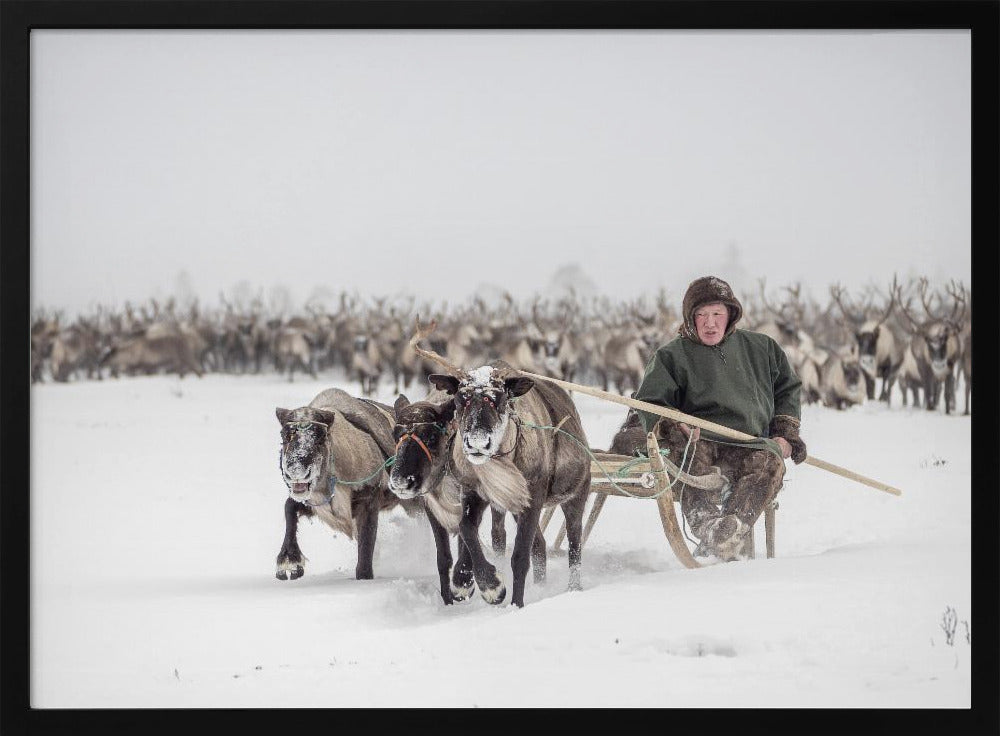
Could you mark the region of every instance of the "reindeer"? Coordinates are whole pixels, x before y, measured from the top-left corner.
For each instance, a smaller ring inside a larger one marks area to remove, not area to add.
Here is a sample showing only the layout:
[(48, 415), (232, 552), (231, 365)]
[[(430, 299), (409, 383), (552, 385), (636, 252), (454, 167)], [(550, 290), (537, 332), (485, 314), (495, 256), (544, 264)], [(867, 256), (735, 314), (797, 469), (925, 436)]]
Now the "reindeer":
[(377, 391), (382, 370), (381, 359), (378, 348), (366, 331), (356, 333), (353, 340), (354, 350), (351, 359), (349, 377), (359, 382), (362, 393), (366, 396), (373, 396)]
[(401, 504), (408, 513), (417, 513), (420, 502), (402, 501), (388, 491), (388, 475), (383, 466), (394, 451), (391, 435), (392, 420), (389, 408), (356, 398), (339, 389), (327, 389), (319, 394), (306, 406), (293, 409), (276, 408), (275, 412), (281, 427), (280, 469), (289, 494), (284, 503), (285, 535), (276, 560), (276, 577), (280, 580), (294, 580), (304, 576), (305, 562), (297, 541), (298, 520), (302, 517), (317, 517), (333, 530), (358, 541), (358, 554), (355, 576), (358, 580), (374, 578), (373, 561), (379, 514)]
[(411, 404), (405, 395), (400, 394), (393, 407), (395, 421), (393, 436), (396, 443), (394, 461), (389, 477), (389, 490), (401, 499), (424, 499), (433, 530), (437, 553), (437, 566), (442, 599), (446, 605), (467, 599), (471, 589), (459, 590), (451, 585), (450, 577), (453, 559), (447, 535), (457, 533), (462, 514), (461, 490), (446, 471), (455, 435), (455, 427), (451, 422), (455, 409), (454, 399), (441, 391), (432, 391), (425, 399)]
[(288, 371), (288, 379), (291, 383), (296, 368), (316, 379), (317, 375), (312, 354), (312, 347), (315, 343), (315, 338), (307, 321), (299, 317), (294, 317), (285, 324), (277, 326), (274, 330), (272, 340), (272, 353), (276, 367), (279, 372)]
[[(444, 471), (450, 461), (456, 429), (452, 421), (455, 410), (454, 397), (433, 388), (423, 400), (411, 403), (405, 395), (399, 395), (393, 408), (396, 423), (392, 434), (396, 440), (395, 459), (389, 479), (389, 489), (402, 499), (424, 497), (428, 511), (448, 534), (457, 533), (462, 511), (460, 489)], [(449, 548), (439, 542), (437, 560), (445, 604), (466, 599), (472, 590), (452, 588), (448, 578), (452, 562)], [(506, 555), (505, 512), (492, 507), (492, 550), (498, 558)], [(545, 544), (540, 534), (535, 542)], [(447, 588), (451, 596), (444, 595)]]
[(956, 325), (958, 329), (957, 337), (961, 346), (961, 354), (958, 369), (962, 376), (964, 388), (964, 415), (969, 415), (969, 400), (971, 389), (972, 355), (971, 308), (969, 304), (969, 294), (963, 285), (952, 282), (945, 289), (954, 300), (956, 304), (960, 302), (965, 305), (964, 320)]
[(590, 485), (590, 459), (563, 433), (541, 431), (526, 437), (525, 422), (541, 426), (557, 426), (587, 446), (578, 412), (566, 392), (551, 384), (536, 383), (499, 359), (468, 372), (418, 345), (435, 327), (433, 321), (427, 330), (421, 329), (418, 318), (411, 344), (420, 353), (444, 366), (450, 373), (429, 375), (431, 385), (454, 397), (457, 432), (448, 469), (449, 481), (461, 488), (462, 516), (459, 526), (460, 551), (451, 582), (462, 596), (469, 597), (474, 583), (484, 600), (499, 605), (507, 595), (502, 576), (483, 554), (478, 535), (479, 522), (488, 503), (512, 513), (518, 523), (511, 559), (513, 578), (512, 604), (522, 608), (524, 604), (524, 586), (529, 565), (533, 565), (535, 582), (544, 581), (546, 568), (545, 545), (538, 526), (543, 506), (560, 503), (565, 516), (569, 546), (569, 589), (581, 589), (582, 516)]
[[(394, 375), (395, 391), (398, 395), (401, 385), (404, 390), (409, 388), (414, 378), (419, 376), (422, 380), (437, 369), (437, 365), (417, 353), (408, 340), (400, 345), (396, 354), (394, 363), (397, 371)], [(435, 334), (429, 339), (432, 349), (440, 353), (448, 352), (448, 341), (440, 335)]]
[(802, 398), (807, 403), (811, 403), (821, 398), (822, 368), (829, 358), (828, 351), (816, 346), (812, 336), (802, 329), (805, 322), (805, 306), (801, 300), (801, 284), (785, 287), (790, 299), (782, 304), (780, 308), (775, 308), (766, 297), (766, 280), (761, 278), (759, 284), (761, 302), (771, 318), (757, 323), (752, 329), (757, 332), (769, 335), (782, 347), (796, 373), (802, 381)]
[(910, 313), (908, 305), (902, 302), (898, 286), (895, 297), (905, 320), (903, 325), (912, 336), (900, 372), (905, 377), (904, 392), (904, 406), (907, 387), (913, 390), (916, 403), (916, 387), (922, 388), (924, 395), (924, 406), (927, 410), (936, 411), (943, 387), (946, 414), (955, 409), (955, 368), (962, 351), (960, 336), (965, 318), (966, 300), (964, 289), (953, 288), (955, 302), (949, 317), (937, 316), (931, 308), (927, 294), (928, 284), (925, 277), (918, 282), (918, 291), (927, 319), (921, 323)]
[(88, 379), (100, 376), (100, 358), (98, 342), (98, 331), (90, 321), (79, 316), (75, 323), (64, 329), (60, 329), (53, 338), (49, 352), (52, 376), (55, 381), (66, 382), (79, 371), (83, 371)]
[(800, 292), (800, 285), (784, 287), (792, 299), (784, 302), (779, 308), (775, 308), (768, 300), (766, 296), (766, 279), (760, 278), (759, 283), (761, 302), (771, 317), (755, 326), (754, 331), (766, 334), (776, 341), (787, 353), (789, 348), (798, 348), (805, 336), (801, 330), (804, 314), (804, 308), (799, 298)]
[(30, 333), (30, 375), (32, 384), (42, 380), (45, 362), (50, 358), (55, 338), (59, 334), (58, 315), (49, 318), (43, 313), (38, 313), (32, 322)]
[(969, 399), (971, 388), (972, 358), (972, 336), (970, 323), (966, 321), (961, 338), (963, 347), (961, 368), (964, 386), (964, 414), (969, 416)]
[(604, 339), (601, 345), (602, 360), (599, 374), (605, 391), (613, 384), (620, 394), (626, 395), (636, 390), (641, 382), (648, 360), (663, 338), (662, 327), (657, 321), (657, 314), (650, 314), (642, 311), (638, 304), (633, 303), (626, 306), (619, 316), (619, 322), (617, 326), (604, 331)]
[(832, 352), (822, 366), (820, 376), (820, 392), (823, 405), (841, 410), (864, 403), (865, 397), (865, 388), (864, 373), (861, 367), (856, 346), (851, 345), (839, 351)]
[(145, 334), (127, 339), (109, 348), (100, 358), (99, 366), (108, 368), (112, 377), (117, 378), (122, 372), (128, 375), (143, 374), (152, 374), (161, 370), (178, 373), (182, 379), (189, 371), (201, 378), (203, 373), (200, 363), (196, 357), (188, 340), (179, 333), (166, 331), (159, 334), (154, 329), (154, 337)]
[(867, 399), (874, 399), (876, 378), (882, 379), (879, 400), (891, 406), (891, 392), (903, 359), (903, 350), (896, 342), (895, 336), (885, 323), (893, 311), (896, 302), (897, 281), (895, 275), (890, 290), (889, 303), (878, 320), (866, 318), (865, 310), (859, 310), (846, 303), (845, 291), (838, 283), (830, 287), (831, 296), (848, 322), (852, 326), (857, 346), (858, 360), (864, 377)]
[(605, 390), (609, 390), (612, 384), (624, 396), (636, 390), (640, 384), (649, 356), (648, 346), (635, 325), (623, 325), (613, 332), (602, 346), (603, 362), (602, 378)]

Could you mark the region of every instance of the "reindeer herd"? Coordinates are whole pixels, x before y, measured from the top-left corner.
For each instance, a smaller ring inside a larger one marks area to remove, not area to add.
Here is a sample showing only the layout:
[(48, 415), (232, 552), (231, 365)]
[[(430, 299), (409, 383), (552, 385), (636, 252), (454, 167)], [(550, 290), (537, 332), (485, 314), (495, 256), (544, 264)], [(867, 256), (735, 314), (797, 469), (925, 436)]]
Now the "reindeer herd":
[[(546, 578), (546, 545), (539, 522), (544, 508), (560, 505), (566, 522), (570, 590), (582, 589), (582, 518), (591, 483), (589, 445), (573, 397), (554, 384), (524, 375), (524, 371), (631, 394), (638, 386), (651, 352), (678, 332), (680, 316), (661, 291), (655, 301), (580, 300), (574, 295), (520, 305), (508, 294), (494, 307), (479, 299), (453, 310), (375, 299), (369, 306), (342, 294), (337, 312), (315, 306), (295, 315), (266, 314), (258, 302), (247, 309), (202, 310), (195, 304), (180, 312), (173, 301), (117, 311), (102, 309), (66, 324), (61, 315), (38, 312), (31, 326), (31, 381), (114, 378), (122, 375), (278, 372), (289, 377), (335, 369), (361, 389), (356, 397), (337, 387), (323, 390), (307, 406), (274, 410), (281, 427), (280, 471), (288, 492), (284, 505), (285, 532), (276, 560), (275, 577), (284, 581), (304, 576), (306, 560), (298, 544), (298, 521), (313, 517), (357, 542), (356, 578), (371, 579), (379, 516), (394, 507), (427, 517), (434, 537), (441, 598), (446, 605), (470, 598), (476, 590), (487, 603), (500, 604), (509, 597), (504, 574), (483, 552), (478, 529), (487, 508), (491, 508), (494, 561), (506, 555), (505, 516), (511, 513), (516, 523), (509, 595), (512, 605), (523, 607), (528, 570), (537, 584)], [(783, 347), (803, 383), (802, 400), (842, 409), (877, 398), (890, 406), (897, 385), (902, 403), (933, 410), (956, 411), (956, 387), (961, 377), (968, 415), (971, 380), (970, 293), (958, 282), (933, 291), (925, 278), (903, 286), (894, 278), (883, 293), (876, 286), (854, 296), (835, 283), (824, 306), (803, 297), (799, 286), (786, 286), (770, 299), (763, 279), (756, 293), (740, 295), (746, 317), (741, 327), (769, 334)], [(391, 381), (397, 398), (392, 406), (374, 400), (381, 383)], [(636, 428), (625, 421), (611, 450), (621, 451), (620, 440)], [(424, 397), (412, 403), (403, 392), (413, 387)], [(422, 328), (417, 313), (430, 314), (429, 325)], [(457, 558), (452, 557), (451, 538), (458, 537)]]
[[(314, 303), (295, 314), (265, 309), (260, 298), (234, 307), (223, 295), (220, 308), (206, 309), (196, 302), (180, 309), (173, 299), (116, 309), (102, 307), (68, 320), (64, 314), (38, 308), (31, 323), (31, 381), (59, 381), (168, 373), (180, 375), (280, 373), (288, 378), (334, 371), (359, 386), (362, 396), (373, 397), (382, 383), (390, 383), (397, 394), (437, 370), (431, 361), (408, 344), (410, 328), (416, 312), (436, 321), (438, 328), (427, 340), (430, 349), (458, 366), (479, 366), (498, 359), (514, 368), (629, 394), (639, 385), (647, 359), (657, 347), (675, 335), (681, 317), (661, 290), (657, 297), (615, 301), (605, 298), (583, 299), (574, 294), (518, 303), (508, 293), (495, 305), (478, 298), (460, 306), (416, 304), (414, 299), (373, 298), (368, 301), (343, 293), (335, 310)], [(769, 334), (784, 348), (803, 383), (802, 401), (841, 409), (877, 399), (891, 406), (896, 392), (900, 404), (938, 410), (954, 413), (959, 378), (964, 389), (964, 413), (968, 415), (971, 384), (971, 294), (962, 284), (953, 282), (934, 290), (925, 277), (901, 286), (895, 278), (884, 289), (873, 285), (853, 295), (838, 284), (831, 285), (825, 305), (803, 295), (799, 285), (786, 285), (769, 294), (765, 279), (740, 295), (746, 317), (739, 327)]]

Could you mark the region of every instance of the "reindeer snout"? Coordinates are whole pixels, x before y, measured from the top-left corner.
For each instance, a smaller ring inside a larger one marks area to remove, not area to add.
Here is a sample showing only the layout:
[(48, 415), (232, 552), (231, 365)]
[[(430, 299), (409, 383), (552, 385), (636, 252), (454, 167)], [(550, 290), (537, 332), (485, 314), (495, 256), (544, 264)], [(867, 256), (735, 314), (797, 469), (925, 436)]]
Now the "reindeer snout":
[(417, 496), (420, 485), (416, 476), (412, 474), (405, 475), (398, 473), (391, 473), (389, 479), (389, 489), (393, 494), (402, 499), (410, 499)]
[(486, 452), (490, 450), (492, 443), (492, 439), (491, 434), (479, 432), (466, 434), (463, 440), (464, 447), (467, 451), (478, 452)]
[(408, 475), (392, 474), (390, 476), (390, 487), (394, 492), (399, 491), (408, 491), (413, 489), (416, 484), (416, 476), (411, 474)]

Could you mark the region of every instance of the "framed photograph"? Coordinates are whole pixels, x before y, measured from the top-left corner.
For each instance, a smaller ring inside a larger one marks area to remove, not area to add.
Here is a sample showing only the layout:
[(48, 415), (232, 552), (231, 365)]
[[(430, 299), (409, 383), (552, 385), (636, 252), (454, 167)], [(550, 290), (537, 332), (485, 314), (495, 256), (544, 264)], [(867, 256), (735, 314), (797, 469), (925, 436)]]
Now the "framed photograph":
[[(472, 710), (514, 711), (545, 728), (588, 721), (592, 710), (633, 710), (637, 724), (703, 720), (777, 732), (880, 731), (904, 717), (969, 734), (995, 729), (996, 558), (996, 494), (974, 491), (997, 475), (995, 452), (975, 450), (980, 437), (996, 437), (996, 389), (988, 379), (971, 392), (973, 304), (988, 346), (995, 335), (997, 211), (997, 4), (993, 2), (447, 2), (39, 3), (3, 2), (3, 435), (3, 718), (12, 733), (178, 727), (203, 719), (239, 726), (318, 717), (466, 725)], [(774, 415), (794, 414), (795, 439), (774, 479), (721, 461), (726, 488), (711, 503), (725, 514), (733, 492), (754, 499), (746, 540), (724, 557), (685, 510), (700, 446), (727, 441), (707, 427), (666, 454), (668, 482), (655, 479), (655, 462), (628, 473), (651, 428), (632, 420), (638, 444), (614, 450), (640, 400), (694, 408), (697, 393), (728, 387), (739, 407), (755, 402), (764, 424), (729, 424), (783, 452)], [(440, 470), (452, 496), (431, 502), (391, 479), (404, 442), (435, 463), (437, 431), (450, 452), (504, 470)], [(712, 352), (733, 374), (650, 390), (670, 343), (687, 339)], [(732, 334), (774, 347), (767, 397), (746, 386)], [(498, 451), (456, 419), (473, 393), (501, 418)], [(426, 398), (445, 408), (423, 416), (428, 437), (400, 419), (402, 409)], [(484, 516), (478, 552), (458, 531), (463, 508)], [(586, 509), (566, 506), (568, 469), (578, 460)], [(795, 390), (775, 398), (781, 370)], [(450, 502), (453, 527), (434, 514)]]

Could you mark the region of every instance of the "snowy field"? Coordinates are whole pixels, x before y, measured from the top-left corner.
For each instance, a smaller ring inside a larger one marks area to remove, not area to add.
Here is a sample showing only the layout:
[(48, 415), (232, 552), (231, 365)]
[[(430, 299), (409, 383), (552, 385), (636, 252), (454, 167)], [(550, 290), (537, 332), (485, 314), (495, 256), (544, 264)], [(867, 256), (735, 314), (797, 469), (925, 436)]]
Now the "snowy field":
[[(373, 581), (354, 581), (355, 545), (317, 522), (300, 523), (300, 544), (308, 560), (305, 577), (291, 583), (274, 578), (274, 562), (283, 534), (284, 487), (278, 470), (279, 428), (273, 409), (299, 407), (336, 381), (211, 375), (199, 379), (164, 376), (31, 387), (31, 706), (37, 708), (181, 708), (390, 707), (969, 708), (971, 702), (970, 417), (871, 404), (840, 412), (812, 405), (803, 408), (803, 436), (812, 455), (903, 489), (901, 498), (790, 461), (777, 515), (776, 559), (763, 558), (763, 522), (757, 524), (758, 559), (686, 570), (668, 549), (654, 502), (611, 497), (584, 550), (583, 592), (567, 592), (566, 553), (550, 550), (547, 582), (537, 586), (528, 575), (525, 608), (487, 605), (480, 597), (446, 608), (438, 596), (432, 537), (425, 520), (394, 512), (381, 516)], [(581, 395), (577, 400), (590, 446), (607, 447), (626, 408)], [(951, 645), (942, 626), (948, 608), (955, 612), (956, 627)], [(563, 517), (557, 511), (545, 534), (551, 546)], [(377, 398), (390, 403), (396, 396), (386, 384)], [(480, 533), (488, 540), (488, 516)]]

